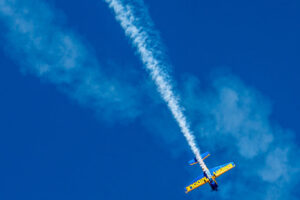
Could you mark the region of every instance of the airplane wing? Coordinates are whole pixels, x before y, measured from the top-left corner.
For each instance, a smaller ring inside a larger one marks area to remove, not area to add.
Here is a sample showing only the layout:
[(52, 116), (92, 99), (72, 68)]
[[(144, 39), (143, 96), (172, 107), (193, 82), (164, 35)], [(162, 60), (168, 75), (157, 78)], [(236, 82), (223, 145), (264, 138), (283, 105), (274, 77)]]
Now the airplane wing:
[(234, 162), (232, 162), (222, 165), (219, 166), (214, 168), (210, 169), (211, 175), (212, 173), (214, 177), (215, 175), (215, 178), (218, 177), (231, 169), (235, 167), (235, 166)]
[(185, 188), (185, 193), (187, 193), (209, 182), (209, 180), (210, 179), (206, 178), (203, 174), (198, 177), (190, 184)]

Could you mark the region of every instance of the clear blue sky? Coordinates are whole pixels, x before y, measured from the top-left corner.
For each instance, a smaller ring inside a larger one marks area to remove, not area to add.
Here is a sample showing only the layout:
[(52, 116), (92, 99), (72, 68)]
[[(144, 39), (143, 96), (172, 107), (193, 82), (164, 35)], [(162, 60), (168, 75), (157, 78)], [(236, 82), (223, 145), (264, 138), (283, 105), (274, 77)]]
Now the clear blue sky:
[[(60, 44), (53, 35), (58, 31), (74, 36), (84, 51), (84, 59), (92, 58), (91, 65), (104, 71), (107, 86), (99, 92), (109, 93), (98, 98), (92, 96), (87, 100), (72, 93), (76, 86), (58, 82), (60, 73), (40, 75), (31, 71), (31, 65), (42, 66), (41, 58), (46, 57), (45, 61), (50, 69), (55, 67), (61, 58), (47, 55), (47, 47), (32, 49), (26, 45), (31, 43), (27, 37), (22, 38), (23, 33), (15, 30), (12, 25), (17, 17), (5, 15), (4, 6), (8, 1), (0, 1), (0, 43), (0, 70), (0, 199), (8, 199), (133, 199), (254, 199), (280, 199), (281, 195), (289, 199), (297, 199), (300, 195), (296, 190), (299, 185), (299, 163), (298, 158), (300, 139), (299, 113), (300, 109), (299, 74), (300, 33), (299, 16), (300, 3), (295, 0), (228, 1), (170, 0), (144, 0), (156, 28), (159, 32), (169, 61), (172, 65), (171, 73), (192, 128), (202, 151), (210, 151), (212, 156), (208, 161), (209, 167), (231, 161), (237, 162), (237, 168), (220, 178), (220, 193), (211, 193), (210, 188), (205, 186), (187, 196), (183, 188), (201, 172), (200, 168), (187, 166), (187, 161), (193, 156), (165, 104), (161, 101), (138, 56), (105, 2), (100, 0), (81, 1), (77, 0), (46, 0), (43, 8), (54, 16), (44, 19), (42, 10), (39, 17), (30, 17), (40, 6), (40, 2), (32, 0), (17, 0), (13, 7), (18, 11), (27, 8), (28, 12), (24, 20), (34, 20), (34, 37), (42, 33), (50, 44)], [(110, 95), (110, 80), (116, 84), (116, 96)], [(49, 30), (43, 31), (50, 21)]]

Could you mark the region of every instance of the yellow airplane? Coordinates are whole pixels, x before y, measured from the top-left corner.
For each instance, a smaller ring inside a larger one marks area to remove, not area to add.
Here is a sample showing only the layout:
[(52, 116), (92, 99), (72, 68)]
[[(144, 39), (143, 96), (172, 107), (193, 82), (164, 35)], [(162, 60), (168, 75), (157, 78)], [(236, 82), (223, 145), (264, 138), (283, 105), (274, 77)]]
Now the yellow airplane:
[[(212, 175), (212, 176), (210, 179), (204, 170), (203, 174), (196, 178), (192, 183), (185, 187), (185, 193), (187, 193), (207, 183), (209, 183), (213, 191), (217, 191), (218, 189), (218, 185), (215, 179), (226, 172), (235, 167), (234, 161), (229, 163), (225, 164), (211, 169), (209, 170)], [(207, 152), (203, 154), (202, 153), (201, 157), (203, 160), (210, 156), (209, 152)], [(196, 158), (193, 158), (195, 159), (189, 161), (190, 166), (191, 165), (195, 165), (198, 162)]]

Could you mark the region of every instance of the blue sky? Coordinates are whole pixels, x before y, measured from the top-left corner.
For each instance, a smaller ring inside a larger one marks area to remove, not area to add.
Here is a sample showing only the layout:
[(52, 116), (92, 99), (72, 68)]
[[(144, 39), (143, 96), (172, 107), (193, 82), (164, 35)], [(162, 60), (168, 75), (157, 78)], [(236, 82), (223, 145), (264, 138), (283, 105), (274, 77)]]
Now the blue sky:
[[(280, 199), (298, 199), (300, 194), (295, 190), (299, 185), (299, 127), (298, 114), (300, 109), (299, 78), (299, 36), (300, 32), (298, 11), (300, 4), (296, 1), (253, 1), (249, 2), (199, 1), (143, 0), (162, 42), (161, 50), (165, 51), (174, 85), (201, 150), (211, 152), (212, 157), (207, 160), (209, 168), (232, 160), (237, 164), (236, 168), (219, 179), (220, 192), (214, 193), (206, 186), (188, 195), (184, 195), (184, 186), (200, 173), (200, 168), (187, 166), (187, 162), (193, 155), (172, 116), (157, 92), (134, 48), (105, 2), (100, 0), (82, 1), (57, 0), (39, 1), (32, 0), (20, 1), (0, 0), (1, 48), (0, 149), (0, 198), (5, 199), (166, 199)], [(135, 1), (125, 0), (130, 5)]]

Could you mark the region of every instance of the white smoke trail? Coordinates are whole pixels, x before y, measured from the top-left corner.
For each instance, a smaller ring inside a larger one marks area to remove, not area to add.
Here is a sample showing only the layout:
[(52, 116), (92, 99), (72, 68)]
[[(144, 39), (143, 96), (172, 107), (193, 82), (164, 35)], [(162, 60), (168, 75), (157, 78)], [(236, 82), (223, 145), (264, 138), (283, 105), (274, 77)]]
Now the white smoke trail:
[[(169, 108), (175, 119), (178, 123), (183, 134), (196, 157), (201, 167), (207, 174), (209, 178), (211, 178), (211, 174), (207, 168), (200, 155), (200, 151), (196, 144), (194, 135), (190, 129), (185, 116), (184, 116), (182, 108), (179, 106), (179, 102), (175, 95), (167, 73), (163, 69), (164, 64), (161, 64), (163, 61), (153, 52), (154, 48), (151, 44), (155, 43), (151, 37), (148, 30), (144, 26), (140, 24), (140, 19), (134, 15), (133, 8), (129, 5), (125, 5), (119, 0), (105, 0), (113, 10), (115, 13), (117, 21), (120, 23), (126, 34), (132, 41), (133, 45), (137, 48), (137, 52), (140, 54), (142, 61), (148, 70), (150, 71), (151, 77), (154, 81), (162, 98), (165, 100)], [(142, 14), (148, 18), (146, 11)]]

